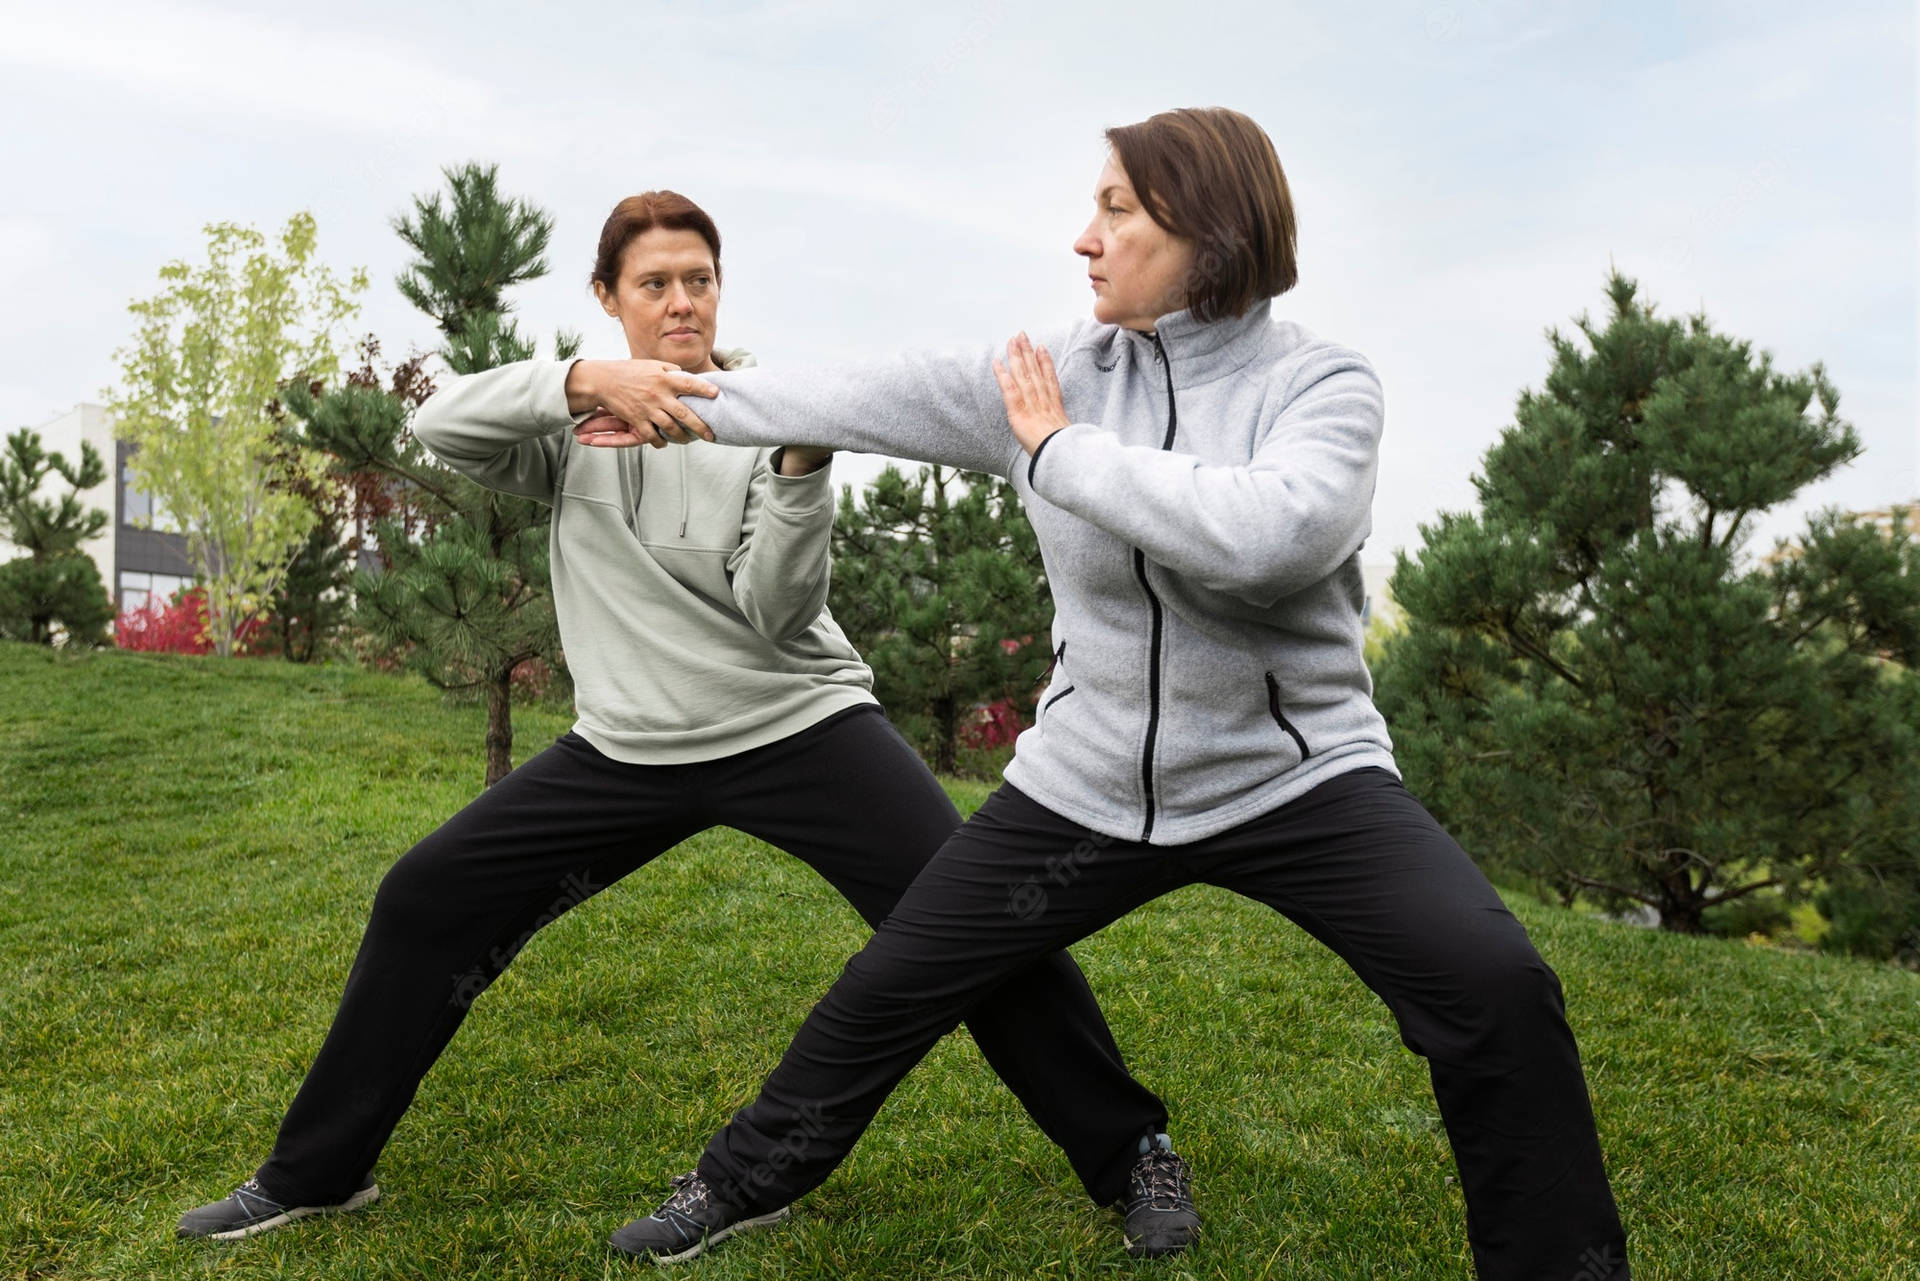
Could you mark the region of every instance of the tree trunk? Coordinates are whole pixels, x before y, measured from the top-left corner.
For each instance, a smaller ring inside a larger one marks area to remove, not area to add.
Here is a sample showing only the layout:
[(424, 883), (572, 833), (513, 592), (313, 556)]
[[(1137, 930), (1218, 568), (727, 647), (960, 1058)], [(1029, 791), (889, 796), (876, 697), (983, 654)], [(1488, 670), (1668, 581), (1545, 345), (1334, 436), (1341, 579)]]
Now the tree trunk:
[(1705, 905), (1703, 901), (1692, 899), (1684, 900), (1678, 903), (1670, 902), (1663, 896), (1660, 908), (1661, 917), (1660, 928), (1665, 931), (1695, 935), (1706, 934), (1701, 916), (1701, 912)]
[(933, 708), (936, 728), (934, 772), (949, 776), (957, 771), (957, 732), (956, 701), (950, 694), (936, 700)]
[(1668, 869), (1660, 878), (1659, 898), (1660, 928), (1666, 931), (1697, 935), (1705, 933), (1702, 914), (1709, 901), (1704, 892), (1705, 884), (1696, 884), (1682, 855), (1668, 856)]
[[(1696, 885), (1688, 856), (1682, 850), (1693, 845), (1692, 834), (1676, 815), (1676, 800), (1669, 789), (1657, 781), (1657, 771), (1648, 769), (1649, 811), (1653, 821), (1650, 831), (1657, 844), (1660, 928), (1665, 931), (1696, 935), (1705, 933), (1701, 915), (1707, 903), (1704, 883)], [(1661, 703), (1648, 703), (1642, 714), (1646, 729), (1641, 748), (1653, 760), (1670, 760), (1678, 754), (1678, 732), (1671, 723), (1676, 714)]]
[(486, 734), (486, 786), (491, 787), (510, 772), (513, 733), (511, 719), (511, 684), (512, 666), (497, 671), (487, 683), (488, 716)]
[(216, 608), (213, 589), (209, 586), (206, 595), (209, 636), (215, 655), (222, 658), (232, 657), (234, 646), (228, 611)]

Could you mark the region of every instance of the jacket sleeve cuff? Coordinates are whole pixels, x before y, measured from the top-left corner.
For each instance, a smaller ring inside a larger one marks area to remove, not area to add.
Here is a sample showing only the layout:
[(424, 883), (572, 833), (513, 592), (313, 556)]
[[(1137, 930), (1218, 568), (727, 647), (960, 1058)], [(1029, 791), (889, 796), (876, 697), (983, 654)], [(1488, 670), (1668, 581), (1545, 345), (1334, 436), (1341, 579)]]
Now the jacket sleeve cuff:
[(566, 382), (571, 370), (581, 357), (568, 360), (539, 362), (532, 387), (531, 403), (541, 412), (546, 430), (557, 430), (579, 424), (595, 413), (595, 408), (574, 413), (568, 409)]
[[(1108, 434), (1089, 424), (1070, 424), (1043, 439), (1028, 461), (1028, 483), (1033, 491), (1057, 505), (1064, 505), (1063, 498), (1076, 487), (1076, 474), (1085, 469), (1076, 465), (1074, 457), (1086, 441)], [(1043, 454), (1049, 459), (1044, 485), (1038, 467)]]

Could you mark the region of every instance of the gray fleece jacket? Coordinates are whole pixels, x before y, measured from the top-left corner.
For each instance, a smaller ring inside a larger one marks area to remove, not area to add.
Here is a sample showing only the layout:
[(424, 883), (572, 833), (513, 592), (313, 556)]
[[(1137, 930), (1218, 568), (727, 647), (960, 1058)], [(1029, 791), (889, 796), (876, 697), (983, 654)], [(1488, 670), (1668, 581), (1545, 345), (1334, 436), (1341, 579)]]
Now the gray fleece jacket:
[(1010, 432), (987, 349), (964, 355), (910, 354), (850, 367), (711, 374), (719, 398), (683, 397), (727, 445), (815, 445), (899, 455), (1007, 477), (1016, 485), (1038, 536), (1055, 605), (1052, 680), (1006, 771), (1006, 780), (1056, 812), (1106, 835), (1170, 846), (1201, 840), (1276, 808), (1335, 775), (1373, 765), (1398, 773), (1362, 654), (1360, 549), (1368, 534), (1383, 416), (1381, 385), (1365, 357), (1273, 316), (1265, 301), (1239, 317), (1202, 324), (1185, 310), (1162, 318), (1154, 335), (1083, 320), (1062, 333), (1035, 336), (1054, 356), (1071, 425), (1047, 438), (1030, 459)]
[[(723, 449), (703, 442), (674, 450), (589, 448), (575, 443), (569, 428), (588, 415), (569, 413), (564, 386), (572, 362), (524, 361), (453, 379), (438, 389), (415, 413), (414, 435), (436, 457), (484, 486), (551, 504), (550, 565), (560, 632), (576, 693), (576, 732), (612, 759), (639, 764), (674, 764), (714, 759), (783, 739), (846, 707), (874, 703), (871, 672), (826, 609), (830, 564), (828, 546), (835, 505), (829, 467), (798, 478), (778, 476), (772, 450)], [(714, 354), (730, 370), (753, 364), (745, 352)]]

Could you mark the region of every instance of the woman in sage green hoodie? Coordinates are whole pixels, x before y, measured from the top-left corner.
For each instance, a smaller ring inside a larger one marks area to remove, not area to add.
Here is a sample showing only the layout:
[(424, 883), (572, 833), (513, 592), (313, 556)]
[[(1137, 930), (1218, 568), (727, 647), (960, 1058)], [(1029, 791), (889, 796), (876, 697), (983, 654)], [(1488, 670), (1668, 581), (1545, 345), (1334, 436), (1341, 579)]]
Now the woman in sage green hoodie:
[[(961, 819), (939, 784), (878, 709), (870, 672), (826, 610), (833, 501), (827, 450), (698, 448), (614, 453), (577, 444), (571, 430), (600, 409), (583, 387), (582, 363), (528, 361), (454, 379), (420, 407), (412, 429), (439, 459), (488, 487), (552, 505), (551, 564), (557, 618), (577, 693), (574, 730), (492, 787), (399, 860), (382, 881), (334, 1023), (281, 1125), (271, 1157), (233, 1195), (185, 1214), (179, 1235), (232, 1240), (377, 1199), (373, 1165), (421, 1080), (481, 994), (544, 924), (696, 833), (717, 825), (735, 826), (808, 862), (876, 926)], [(1126, 1206), (1150, 1148), (1164, 1147), (1165, 1108), (1127, 1070), (1082, 975), (1064, 951), (1054, 951), (983, 999), (967, 1018), (982, 1053), (1068, 1158), (1097, 1204)], [(752, 358), (713, 348), (721, 283), (719, 235), (710, 218), (686, 198), (662, 190), (622, 200), (604, 226), (591, 282), (604, 310), (621, 324), (632, 358), (691, 373), (745, 368)], [(661, 1019), (688, 1018), (703, 995), (703, 974), (675, 975), (679, 1004), (652, 1012)], [(764, 1207), (752, 1225), (783, 1218), (785, 1207)]]

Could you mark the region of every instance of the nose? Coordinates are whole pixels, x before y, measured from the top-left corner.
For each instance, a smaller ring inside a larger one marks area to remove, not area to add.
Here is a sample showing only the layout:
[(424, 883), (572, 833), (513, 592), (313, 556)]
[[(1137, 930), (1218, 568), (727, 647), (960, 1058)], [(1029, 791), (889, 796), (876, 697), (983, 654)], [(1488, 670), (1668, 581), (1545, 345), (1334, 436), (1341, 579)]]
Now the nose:
[(1094, 223), (1090, 222), (1073, 245), (1074, 252), (1090, 259), (1097, 258), (1102, 253), (1102, 245), (1095, 231)]
[(692, 310), (691, 299), (683, 284), (676, 283), (672, 288), (668, 301), (668, 313), (677, 316), (690, 314)]

